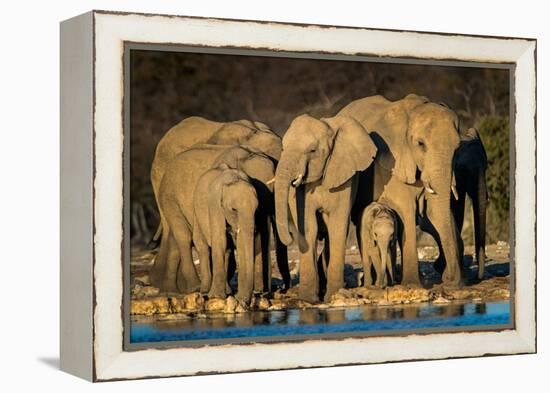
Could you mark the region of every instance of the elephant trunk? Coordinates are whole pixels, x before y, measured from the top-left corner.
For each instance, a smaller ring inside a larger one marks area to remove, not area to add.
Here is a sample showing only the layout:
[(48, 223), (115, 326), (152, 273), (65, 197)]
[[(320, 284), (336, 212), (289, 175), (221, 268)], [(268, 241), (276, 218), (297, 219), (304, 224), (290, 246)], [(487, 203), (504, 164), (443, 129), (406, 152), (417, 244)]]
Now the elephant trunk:
[(289, 230), (289, 190), (291, 185), (296, 187), (300, 185), (303, 179), (305, 170), (305, 163), (297, 153), (289, 154), (283, 151), (279, 164), (276, 171), (275, 182), (275, 206), (277, 230), (282, 243), (288, 246), (294, 241)]
[[(446, 261), (446, 267), (443, 276), (443, 280), (445, 284), (458, 285), (460, 281), (460, 270), (458, 246), (457, 233), (457, 229), (451, 209), (451, 183), (452, 173), (450, 162), (448, 166), (440, 164), (435, 170), (429, 172), (429, 178), (423, 171), (423, 180), (425, 184), (429, 184), (434, 192), (428, 194), (429, 217), (439, 237), (441, 243), (444, 260)], [(445, 161), (442, 159), (435, 162), (441, 163)]]
[(238, 274), (238, 284), (237, 299), (248, 304), (252, 296), (254, 280), (254, 218), (252, 217), (245, 220), (241, 218), (239, 223), (239, 227), (237, 233)]

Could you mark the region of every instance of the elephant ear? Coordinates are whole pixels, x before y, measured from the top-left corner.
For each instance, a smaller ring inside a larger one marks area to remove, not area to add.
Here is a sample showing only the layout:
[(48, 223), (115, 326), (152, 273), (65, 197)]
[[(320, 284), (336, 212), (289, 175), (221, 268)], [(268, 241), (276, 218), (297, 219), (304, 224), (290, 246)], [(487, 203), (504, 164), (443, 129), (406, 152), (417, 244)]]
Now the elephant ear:
[(373, 161), (377, 152), (377, 148), (365, 128), (357, 121), (351, 117), (343, 116), (338, 116), (328, 119), (321, 119), (334, 131), (334, 137), (332, 150), (324, 169), (323, 185), (329, 189), (337, 188), (346, 182), (357, 172), (367, 169)]
[(408, 105), (392, 105), (385, 114), (381, 122), (381, 127), (391, 131), (386, 133), (389, 135), (388, 144), (379, 156), (381, 166), (390, 171), (403, 183), (412, 184), (416, 183), (416, 175), (417, 167), (408, 139), (409, 116), (407, 111), (411, 103), (407, 103)]

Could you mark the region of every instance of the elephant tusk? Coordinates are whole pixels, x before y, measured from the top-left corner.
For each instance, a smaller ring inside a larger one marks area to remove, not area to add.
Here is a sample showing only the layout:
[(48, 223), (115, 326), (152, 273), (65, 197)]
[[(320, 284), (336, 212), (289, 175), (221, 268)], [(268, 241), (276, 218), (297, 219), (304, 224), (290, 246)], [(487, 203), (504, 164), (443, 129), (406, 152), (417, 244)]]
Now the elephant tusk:
[(266, 182), (266, 185), (269, 185), (275, 182), (275, 177), (271, 179)]
[(238, 235), (240, 231), (240, 228), (237, 228), (236, 235)]
[(436, 191), (432, 189), (429, 183), (426, 183), (425, 185), (425, 189), (428, 193), (436, 195)]
[(457, 200), (459, 199), (458, 197), (458, 193), (455, 185), (452, 185), (451, 187), (452, 193), (456, 201)]
[(292, 184), (294, 187), (298, 187), (301, 183), (303, 178), (303, 174), (299, 174), (297, 178), (292, 182)]

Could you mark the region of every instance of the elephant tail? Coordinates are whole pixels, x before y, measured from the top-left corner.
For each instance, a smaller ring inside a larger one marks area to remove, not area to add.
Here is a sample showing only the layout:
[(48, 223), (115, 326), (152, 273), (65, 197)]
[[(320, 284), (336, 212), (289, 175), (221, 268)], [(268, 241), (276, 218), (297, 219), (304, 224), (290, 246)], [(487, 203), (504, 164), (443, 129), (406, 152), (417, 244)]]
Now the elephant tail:
[(160, 222), (155, 233), (149, 242), (147, 246), (148, 248), (152, 250), (158, 248), (160, 244), (160, 240), (162, 235), (162, 225)]

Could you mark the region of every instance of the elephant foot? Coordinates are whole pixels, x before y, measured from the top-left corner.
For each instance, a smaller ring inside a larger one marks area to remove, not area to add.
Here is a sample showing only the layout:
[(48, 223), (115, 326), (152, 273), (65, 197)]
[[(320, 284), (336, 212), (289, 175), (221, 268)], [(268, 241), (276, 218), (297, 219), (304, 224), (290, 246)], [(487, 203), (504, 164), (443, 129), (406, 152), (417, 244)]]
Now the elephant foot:
[(201, 284), (200, 291), (201, 294), (208, 294), (209, 290), (210, 290), (210, 286)]
[(187, 285), (187, 283), (183, 283), (179, 282), (178, 281), (177, 288), (180, 293), (187, 294), (198, 292), (202, 289), (201, 288), (200, 284), (191, 285)]
[(240, 304), (246, 306), (248, 306), (250, 303), (252, 295), (250, 294), (244, 294), (237, 292), (237, 293), (235, 296), (235, 297)]
[(401, 284), (401, 285), (406, 286), (412, 288), (417, 288), (422, 287), (422, 285), (418, 276), (414, 277), (403, 277)]
[(483, 280), (485, 273), (485, 268), (484, 270), (485, 264), (485, 259), (478, 261), (478, 276), (477, 276), (479, 280)]
[(159, 287), (163, 292), (172, 293), (177, 293), (179, 292), (178, 287), (176, 284), (175, 280), (170, 280), (166, 279), (162, 281), (160, 286)]
[(313, 304), (319, 302), (319, 297), (317, 294), (308, 292), (307, 293), (305, 292), (299, 291), (298, 296), (299, 299)]
[(458, 274), (459, 269), (455, 269), (455, 271), (449, 272), (450, 269), (446, 269), (443, 274), (442, 279), (443, 286), (449, 288), (457, 288), (461, 286), (461, 278), (459, 272)]
[(226, 299), (227, 296), (224, 290), (213, 290), (211, 289), (208, 294), (208, 298), (211, 299), (215, 298), (222, 299)]
[(156, 287), (161, 287), (163, 284), (163, 272), (159, 269), (155, 269), (154, 266), (153, 267), (149, 272), (149, 278), (151, 285), (155, 286)]
[(343, 284), (342, 286), (331, 286), (329, 285), (324, 296), (324, 301), (329, 302), (334, 294), (336, 294), (339, 290), (343, 288)]
[(200, 291), (201, 287), (201, 283), (199, 279), (189, 280), (182, 274), (178, 274), (176, 282), (179, 290), (179, 292), (186, 294)]
[(387, 287), (387, 283), (382, 281), (378, 282), (378, 280), (375, 284), (375, 288), (376, 287), (380, 289), (386, 288)]

